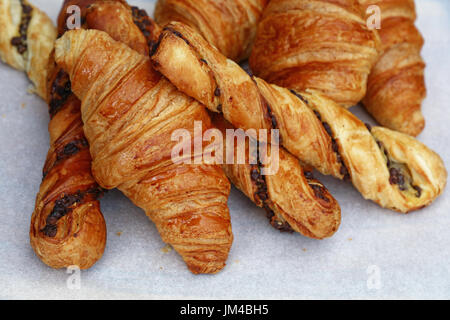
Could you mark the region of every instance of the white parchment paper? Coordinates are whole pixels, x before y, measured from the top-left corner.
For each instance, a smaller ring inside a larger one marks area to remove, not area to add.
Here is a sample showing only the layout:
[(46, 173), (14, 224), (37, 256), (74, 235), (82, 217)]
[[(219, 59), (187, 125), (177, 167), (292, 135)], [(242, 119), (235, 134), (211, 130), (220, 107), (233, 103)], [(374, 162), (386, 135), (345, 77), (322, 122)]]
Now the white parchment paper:
[[(260, 298), (279, 299), (302, 298), (450, 298), (450, 197), (448, 189), (431, 207), (407, 216), (391, 212), (363, 199), (352, 186), (329, 177), (322, 177), (323, 181), (340, 203), (342, 210), (342, 226), (333, 238), (322, 241), (311, 240), (296, 234), (283, 234), (271, 228), (263, 210), (257, 208), (240, 192), (233, 189), (229, 202), (235, 239), (226, 268), (217, 275), (194, 276), (186, 268), (180, 257), (173, 251), (167, 251), (154, 226), (141, 210), (133, 205), (120, 192), (111, 191), (101, 201), (108, 228), (108, 242), (104, 256), (91, 270), (81, 272), (81, 289), (75, 290), (69, 289), (66, 283), (70, 275), (64, 270), (53, 270), (43, 264), (35, 255), (29, 244), (29, 222), (42, 176), (42, 169), (48, 147), (48, 118), (47, 107), (37, 96), (27, 94), (28, 83), (26, 76), (0, 63), (0, 298), (40, 299), (181, 298)], [(418, 138), (439, 153), (450, 169), (449, 135), (450, 131), (450, 59), (450, 2), (446, 0), (416, 0), (419, 26), (426, 40), (423, 54), (427, 64), (426, 75), (428, 94), (423, 109), (427, 122), (426, 131)], [(62, 1), (48, 0), (31, 0), (55, 19)], [(129, 1), (152, 12), (155, 1)], [(353, 108), (354, 112), (365, 121), (373, 122), (363, 109)]]

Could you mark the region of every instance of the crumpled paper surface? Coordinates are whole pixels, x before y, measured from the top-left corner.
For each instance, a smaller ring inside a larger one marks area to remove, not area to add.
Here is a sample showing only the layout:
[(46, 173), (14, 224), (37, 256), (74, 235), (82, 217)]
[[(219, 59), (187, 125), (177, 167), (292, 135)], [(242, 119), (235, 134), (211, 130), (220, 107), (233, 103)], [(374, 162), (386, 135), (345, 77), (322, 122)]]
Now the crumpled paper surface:
[[(406, 216), (385, 210), (370, 202), (364, 200), (352, 186), (329, 177), (320, 178), (340, 203), (342, 210), (342, 225), (334, 237), (323, 241), (311, 240), (297, 234), (282, 234), (270, 226), (263, 210), (255, 207), (243, 194), (233, 188), (229, 202), (235, 239), (226, 267), (220, 274), (195, 276), (190, 273), (176, 252), (167, 249), (150, 220), (118, 191), (110, 191), (101, 202), (108, 229), (108, 241), (104, 256), (91, 270), (81, 272), (79, 290), (67, 285), (71, 275), (65, 270), (53, 270), (43, 264), (36, 256), (30, 246), (28, 233), (31, 215), (42, 176), (42, 168), (48, 148), (48, 120), (47, 106), (38, 97), (27, 93), (28, 82), (26, 76), (0, 63), (0, 217), (0, 299), (71, 299), (216, 298), (278, 299), (351, 298), (450, 298), (450, 201), (449, 189), (430, 207)], [(450, 3), (445, 0), (416, 0), (419, 26), (426, 40), (423, 55), (427, 64), (426, 74), (428, 95), (423, 107), (428, 126), (419, 139), (439, 153), (450, 169), (450, 112), (448, 108), (450, 101)], [(46, 0), (31, 0), (55, 20), (62, 1)], [(129, 1), (152, 12), (155, 1)], [(363, 109), (358, 107), (351, 109), (365, 121), (374, 123)]]

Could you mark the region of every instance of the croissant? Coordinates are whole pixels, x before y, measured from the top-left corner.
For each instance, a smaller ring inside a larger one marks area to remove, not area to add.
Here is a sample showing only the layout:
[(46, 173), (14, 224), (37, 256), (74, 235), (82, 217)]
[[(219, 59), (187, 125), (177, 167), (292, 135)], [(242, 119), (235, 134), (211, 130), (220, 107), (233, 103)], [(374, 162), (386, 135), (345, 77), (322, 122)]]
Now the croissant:
[(53, 44), (56, 38), (56, 30), (53, 24), (47, 15), (25, 0), (1, 0), (0, 5), (0, 59), (14, 68), (27, 73), (28, 77), (34, 85), (33, 91), (46, 100), (47, 89), (47, 67), (50, 53), (53, 48)]
[[(49, 126), (51, 144), (44, 170), (44, 178), (37, 196), (36, 205), (31, 221), (30, 234), (30, 242), (37, 255), (48, 265), (54, 268), (59, 268), (76, 265), (83, 269), (87, 269), (100, 259), (103, 254), (106, 243), (106, 225), (96, 198), (102, 194), (102, 190), (95, 181), (91, 172), (91, 159), (88, 143), (84, 135), (80, 109), (81, 103), (72, 93), (69, 76), (55, 64), (53, 55), (51, 57), (48, 72), (49, 91), (48, 98), (51, 120)], [(61, 10), (58, 21), (59, 34), (63, 34), (67, 29), (66, 21), (68, 16), (66, 9), (72, 5), (80, 6), (85, 28), (97, 28), (108, 32), (118, 40), (122, 41), (143, 54), (148, 54), (147, 40), (142, 33), (136, 30), (128, 7), (119, 1), (71, 0), (65, 2)], [(128, 28), (131, 23), (134, 28)], [(128, 24), (122, 23), (128, 20)]]
[(224, 267), (233, 239), (227, 201), (230, 189), (229, 183), (220, 166), (201, 164), (186, 164), (184, 160), (191, 160), (202, 155), (197, 153), (180, 161), (172, 161), (171, 153), (176, 144), (171, 138), (171, 133), (178, 129), (188, 129), (193, 133), (194, 121), (201, 121), (206, 128), (211, 127), (209, 116), (200, 104), (182, 94), (163, 77), (152, 69), (149, 59), (126, 46), (115, 41), (104, 32), (93, 30), (77, 30), (68, 32), (56, 42), (56, 62), (70, 75), (73, 91), (82, 101), (81, 108), (85, 133), (90, 143), (91, 154), (93, 158), (92, 169), (97, 181), (106, 189), (118, 188), (137, 205), (142, 208), (155, 223), (163, 240), (171, 245), (182, 257), (191, 271), (195, 273), (216, 273)]
[(256, 35), (257, 26), (261, 17), (264, 8), (270, 0), (159, 0), (156, 5), (155, 10), (155, 18), (157, 23), (162, 26), (172, 21), (179, 21), (184, 23), (199, 31), (209, 42), (217, 47), (221, 53), (233, 60), (238, 61), (244, 60), (248, 58), (251, 50), (251, 46)]
[(252, 72), (267, 81), (287, 88), (299, 91), (307, 89), (313, 89), (323, 94), (334, 101), (345, 107), (350, 107), (360, 102), (366, 93), (368, 76), (379, 55), (379, 38), (376, 32), (368, 30), (362, 9), (356, 0), (272, 0), (265, 10), (260, 23), (249, 62)]
[(414, 24), (416, 18), (414, 0), (400, 0), (396, 1), (388, 0), (359, 0), (364, 7), (371, 5), (379, 5), (382, 17), (380, 33), (383, 53), (374, 67), (368, 79), (367, 93), (363, 100), (364, 106), (381, 125), (411, 135), (416, 136), (424, 129), (425, 121), (421, 111), (421, 104), (426, 95), (424, 72), (425, 64), (421, 56), (421, 50), (424, 40)]
[[(320, 239), (332, 236), (338, 229), (341, 219), (340, 208), (337, 202), (320, 182), (315, 179), (311, 171), (303, 169), (298, 160), (282, 148), (276, 153), (277, 160), (267, 161), (265, 165), (259, 161), (253, 161), (257, 164), (252, 164), (249, 160), (249, 151), (250, 145), (248, 140), (244, 141), (237, 139), (234, 155), (238, 154), (240, 143), (245, 143), (245, 149), (246, 159), (245, 164), (239, 164), (235, 161), (231, 164), (224, 164), (223, 168), (226, 174), (233, 184), (255, 203), (256, 205), (265, 209), (271, 225), (278, 230), (290, 232), (294, 231), (311, 238)], [(226, 130), (235, 128), (220, 115), (211, 113), (213, 125), (221, 131), (222, 135), (226, 136)], [(277, 167), (271, 174), (263, 175), (264, 167), (269, 173), (274, 161), (278, 161)], [(231, 155), (231, 151), (224, 145), (224, 159)], [(267, 144), (267, 154), (272, 155), (271, 146)]]
[(446, 184), (447, 172), (441, 159), (437, 154), (413, 138), (384, 128), (369, 128), (352, 114), (329, 99), (312, 90), (300, 91), (289, 90), (270, 84), (256, 77), (252, 77), (236, 64), (227, 59), (192, 29), (180, 23), (174, 22), (164, 28), (159, 43), (151, 53), (154, 66), (182, 91), (204, 104), (212, 111), (222, 113), (225, 118), (235, 126), (244, 129), (278, 129), (282, 145), (291, 153), (303, 162), (317, 168), (322, 174), (329, 174), (342, 179), (350, 179), (365, 198), (374, 201), (383, 207), (403, 212), (409, 212), (426, 206), (441, 194)]

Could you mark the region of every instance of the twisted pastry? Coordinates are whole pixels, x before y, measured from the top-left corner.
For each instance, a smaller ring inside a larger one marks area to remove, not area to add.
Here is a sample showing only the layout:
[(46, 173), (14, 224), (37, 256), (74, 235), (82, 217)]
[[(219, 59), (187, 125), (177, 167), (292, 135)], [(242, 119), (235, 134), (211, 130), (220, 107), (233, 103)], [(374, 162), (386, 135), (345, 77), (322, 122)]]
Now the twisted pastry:
[(426, 95), (424, 72), (425, 64), (421, 56), (421, 51), (424, 41), (420, 33), (414, 24), (416, 18), (414, 0), (359, 0), (365, 9), (368, 5), (379, 5), (382, 14), (381, 28), (378, 32), (381, 38), (383, 53), (372, 70), (368, 80), (367, 93), (363, 100), (364, 106), (381, 125), (411, 135), (416, 136), (424, 129), (425, 121), (421, 111), (421, 104)]
[(158, 24), (162, 26), (172, 21), (179, 21), (184, 23), (199, 31), (209, 42), (217, 47), (221, 53), (233, 60), (238, 61), (244, 60), (248, 58), (251, 50), (251, 46), (256, 35), (256, 29), (264, 8), (270, 0), (159, 0), (156, 5), (155, 12), (155, 18)]
[[(171, 133), (180, 128), (189, 128), (193, 137), (194, 121), (201, 121), (207, 127), (211, 125), (208, 115), (200, 104), (182, 94), (164, 78), (152, 69), (149, 59), (126, 46), (115, 41), (104, 32), (92, 30), (78, 30), (69, 32), (56, 42), (56, 61), (70, 76), (74, 93), (83, 101), (81, 110), (85, 126), (84, 130), (90, 142), (93, 161), (92, 168), (97, 181), (107, 189), (118, 188), (137, 205), (143, 209), (156, 225), (164, 241), (172, 245), (182, 257), (191, 271), (195, 273), (216, 273), (224, 267), (233, 238), (227, 203), (230, 187), (229, 183), (220, 167), (213, 165), (192, 165), (183, 163), (202, 155), (197, 153), (174, 163), (171, 158), (171, 152), (176, 145), (171, 139)], [(192, 145), (190, 141), (185, 144), (190, 149)]]
[(97, 198), (103, 193), (91, 175), (90, 166), (91, 160), (87, 142), (83, 133), (79, 108), (81, 103), (70, 93), (70, 80), (55, 65), (50, 55), (57, 32), (51, 21), (44, 13), (24, 0), (5, 0), (0, 2), (0, 56), (3, 61), (20, 70), (26, 71), (35, 88), (36, 93), (48, 102), (51, 119), (49, 125), (50, 147), (43, 171), (44, 175), (37, 198), (30, 226), (30, 243), (39, 258), (50, 267), (61, 268), (76, 265), (83, 269), (91, 267), (103, 254), (106, 241), (106, 227)]
[[(97, 198), (102, 194), (102, 190), (95, 181), (91, 172), (91, 159), (88, 143), (84, 135), (80, 109), (81, 103), (71, 91), (71, 85), (69, 77), (61, 68), (57, 67), (52, 53), (45, 73), (48, 77), (48, 99), (50, 118), (49, 128), (50, 138), (50, 147), (44, 167), (44, 177), (40, 187), (30, 225), (30, 242), (35, 252), (42, 261), (53, 268), (61, 268), (76, 265), (83, 269), (88, 269), (102, 257), (106, 243), (106, 225)], [(59, 17), (59, 27), (61, 34), (65, 32), (66, 22), (66, 9), (69, 5), (76, 4), (82, 8), (82, 15), (84, 19), (86, 6), (94, 2), (95, 1), (66, 1), (61, 10)]]
[[(246, 159), (245, 164), (224, 164), (223, 168), (226, 174), (236, 187), (240, 190), (258, 206), (264, 208), (272, 226), (281, 231), (298, 232), (305, 236), (317, 239), (321, 239), (332, 236), (338, 229), (341, 219), (340, 208), (337, 202), (320, 182), (314, 178), (312, 172), (308, 170), (304, 171), (298, 160), (282, 148), (272, 158), (266, 155), (272, 155), (271, 146), (267, 145), (267, 154), (263, 153), (255, 155), (265, 158), (264, 164), (256, 159), (252, 165), (249, 156), (250, 140), (243, 141), (238, 138), (234, 148), (234, 153), (224, 145), (224, 159), (231, 155), (237, 155), (242, 142), (245, 143), (245, 149)], [(213, 125), (221, 131), (224, 137), (227, 129), (236, 129), (220, 115), (211, 113)], [(263, 175), (263, 169), (275, 171), (270, 174)], [(273, 163), (278, 160), (277, 166)]]
[(227, 59), (188, 26), (174, 22), (165, 27), (161, 35), (160, 42), (151, 53), (154, 66), (182, 91), (198, 100), (214, 112), (222, 112), (225, 118), (237, 127), (245, 129), (279, 129), (281, 142), (286, 149), (303, 162), (313, 166), (324, 174), (329, 174), (342, 179), (350, 179), (365, 198), (374, 201), (383, 207), (403, 212), (409, 212), (426, 206), (442, 193), (446, 183), (447, 173), (441, 158), (435, 153), (416, 140), (405, 135), (382, 128), (369, 128), (352, 114), (332, 101), (311, 90), (299, 92), (268, 84), (263, 80), (249, 75), (236, 64)]
[(0, 59), (4, 62), (17, 69), (26, 72), (34, 87), (33, 91), (46, 100), (47, 89), (47, 68), (49, 56), (56, 38), (56, 30), (53, 24), (47, 15), (25, 0), (1, 0), (0, 5)]
[(363, 11), (356, 0), (272, 0), (267, 7), (260, 23), (250, 59), (250, 65), (253, 72), (269, 82), (298, 91), (313, 89), (318, 91), (345, 107), (350, 107), (360, 102), (365, 95), (367, 86), (367, 78), (378, 57), (379, 39), (376, 32), (368, 30), (363, 15)]

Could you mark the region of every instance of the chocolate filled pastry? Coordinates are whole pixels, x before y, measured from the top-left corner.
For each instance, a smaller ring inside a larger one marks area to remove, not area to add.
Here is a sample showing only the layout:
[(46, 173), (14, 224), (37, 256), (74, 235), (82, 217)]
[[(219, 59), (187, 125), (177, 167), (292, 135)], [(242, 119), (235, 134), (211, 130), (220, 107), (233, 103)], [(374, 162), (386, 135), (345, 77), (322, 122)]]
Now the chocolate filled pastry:
[(306, 89), (313, 89), (320, 92), (334, 101), (345, 107), (350, 107), (360, 102), (366, 93), (368, 76), (379, 55), (379, 38), (376, 32), (367, 29), (365, 14), (357, 0), (272, 0), (266, 8), (260, 23), (250, 59), (250, 66), (255, 75), (267, 81), (293, 90), (302, 91)]
[(88, 143), (84, 136), (80, 112), (80, 102), (71, 92), (69, 78), (54, 63), (51, 53), (57, 34), (57, 30), (45, 14), (26, 0), (1, 0), (0, 5), (0, 56), (2, 60), (17, 69), (26, 72), (35, 87), (34, 91), (48, 102), (51, 120), (49, 124), (50, 146), (43, 172), (43, 180), (40, 187), (30, 225), (30, 243), (39, 258), (50, 267), (61, 268), (76, 265), (83, 269), (91, 267), (103, 254), (106, 242), (106, 229), (105, 222), (101, 213), (98, 198), (103, 192), (92, 177), (90, 165), (91, 161)]
[(421, 111), (421, 105), (426, 95), (424, 72), (425, 64), (421, 56), (421, 51), (424, 41), (420, 33), (414, 24), (416, 17), (414, 0), (358, 0), (365, 8), (370, 5), (378, 5), (381, 11), (381, 27), (378, 31), (381, 39), (383, 53), (372, 70), (368, 80), (367, 93), (363, 100), (364, 106), (381, 125), (414, 136), (420, 134), (424, 128), (425, 121)]
[(369, 128), (351, 113), (334, 102), (313, 90), (300, 91), (290, 90), (270, 84), (259, 78), (250, 76), (241, 67), (222, 55), (195, 31), (189, 27), (180, 23), (174, 22), (165, 27), (159, 42), (152, 54), (153, 65), (182, 91), (201, 102), (212, 111), (220, 113), (235, 126), (244, 129), (279, 129), (281, 144), (291, 153), (303, 162), (317, 168), (322, 174), (330, 174), (341, 179), (349, 179), (366, 199), (371, 199), (383, 207), (403, 212), (409, 212), (427, 206), (441, 194), (446, 184), (447, 173), (442, 160), (439, 156), (414, 138), (380, 127)]
[[(304, 170), (298, 159), (282, 148), (272, 153), (270, 144), (266, 146), (266, 151), (262, 152), (265, 148), (260, 145), (259, 149), (255, 149), (253, 163), (250, 159), (249, 149), (257, 144), (250, 145), (250, 138), (244, 141), (239, 138), (245, 137), (245, 133), (237, 131), (237, 136), (234, 153), (225, 143), (223, 160), (230, 156), (238, 155), (241, 145), (245, 144), (244, 148), (246, 156), (245, 163), (237, 164), (236, 158), (231, 165), (224, 161), (223, 169), (233, 184), (258, 206), (265, 209), (271, 225), (281, 231), (290, 232), (294, 231), (311, 238), (322, 239), (332, 236), (338, 229), (341, 219), (341, 214), (339, 205), (320, 181), (315, 179), (311, 170)], [(227, 131), (236, 129), (220, 115), (211, 112), (212, 123), (225, 136)]]
[(47, 15), (25, 0), (0, 0), (0, 57), (2, 61), (19, 70), (27, 73), (28, 77), (34, 85), (33, 91), (46, 100), (47, 88), (47, 69), (50, 52), (52, 51), (54, 42), (57, 36), (56, 29)]
[[(82, 101), (81, 109), (85, 133), (90, 143), (93, 160), (92, 171), (99, 184), (106, 189), (118, 188), (137, 205), (142, 208), (154, 222), (164, 242), (169, 243), (182, 257), (191, 271), (195, 273), (216, 273), (224, 267), (233, 239), (227, 201), (230, 189), (230, 185), (223, 171), (219, 166), (202, 164), (186, 164), (203, 155), (196, 153), (187, 155), (180, 161), (172, 161), (172, 151), (176, 144), (170, 137), (176, 129), (189, 129), (193, 137), (194, 121), (202, 121), (204, 130), (211, 126), (209, 117), (202, 105), (181, 93), (162, 76), (152, 68), (149, 58), (112, 39), (107, 33), (94, 30), (74, 30), (67, 33), (56, 42), (56, 61), (70, 76), (73, 91)], [(191, 141), (186, 147), (191, 148)]]
[(270, 0), (159, 0), (156, 5), (155, 12), (155, 20), (159, 25), (163, 26), (172, 21), (180, 21), (194, 28), (204, 36), (209, 42), (217, 47), (220, 52), (229, 58), (238, 62), (248, 58), (251, 50), (251, 46), (256, 35), (256, 30), (264, 8)]

